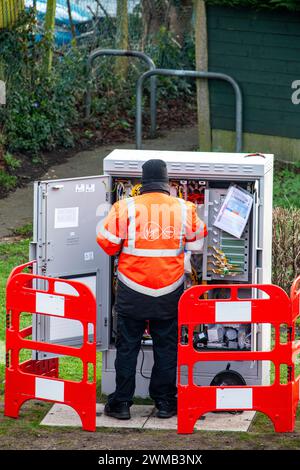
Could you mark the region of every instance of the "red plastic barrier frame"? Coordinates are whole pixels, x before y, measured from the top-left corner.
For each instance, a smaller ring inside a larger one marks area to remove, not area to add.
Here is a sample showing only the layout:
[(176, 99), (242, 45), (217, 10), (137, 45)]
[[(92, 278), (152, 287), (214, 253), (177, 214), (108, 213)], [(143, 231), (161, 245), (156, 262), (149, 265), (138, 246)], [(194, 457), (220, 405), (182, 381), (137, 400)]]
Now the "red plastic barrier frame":
[[(292, 313), (293, 321), (291, 334), (292, 346), (292, 361), (295, 365), (297, 357), (300, 353), (300, 340), (295, 341), (296, 331), (296, 323), (299, 318), (300, 314), (300, 275), (295, 280), (292, 285), (290, 294), (292, 307)], [(292, 372), (293, 390), (293, 408), (297, 411), (298, 404), (300, 397), (300, 372), (297, 377), (295, 373), (295, 369), (294, 367)]]
[[(81, 283), (64, 279), (53, 278), (24, 273), (24, 269), (33, 265), (33, 263), (27, 263), (15, 268), (12, 272), (7, 282), (6, 299), (6, 364), (5, 387), (5, 401), (4, 414), (14, 418), (18, 417), (20, 407), (26, 401), (32, 399), (38, 399), (66, 404), (74, 409), (81, 418), (83, 430), (95, 431), (96, 427), (96, 300), (90, 289)], [(26, 337), (32, 334), (32, 326), (20, 330), (20, 315), (23, 311), (31, 314), (40, 313), (61, 318), (80, 321), (83, 326), (83, 345), (79, 348), (30, 340)], [(83, 366), (83, 377), (81, 382), (76, 382), (69, 380), (58, 379), (58, 359), (29, 360), (19, 364), (19, 353), (22, 348), (76, 357), (82, 360)], [(55, 292), (55, 282), (67, 284), (77, 291), (78, 295), (60, 294)], [(36, 280), (47, 281), (48, 285), (48, 291), (32, 288)], [(93, 340), (89, 342), (88, 325), (93, 324)], [(93, 364), (93, 379), (89, 381), (88, 371), (89, 364)], [(41, 312), (37, 307), (37, 298), (39, 304), (44, 306)]]
[[(292, 315), (291, 301), (285, 292), (277, 286), (271, 285), (241, 284), (235, 285), (207, 285), (190, 287), (182, 296), (179, 303), (179, 320), (178, 324), (179, 332), (178, 357), (178, 433), (192, 433), (196, 421), (205, 413), (219, 410), (228, 411), (234, 409), (262, 411), (271, 419), (277, 432), (284, 432), (293, 431), (295, 423), (296, 410), (299, 398), (299, 380), (294, 381), (294, 368), (293, 357), (298, 350), (291, 340), (284, 344), (280, 343), (280, 325), (284, 323), (293, 328), (295, 313)], [(272, 324), (275, 329), (275, 345), (272, 351), (220, 351), (214, 352), (196, 351), (193, 346), (193, 331), (198, 324), (235, 323), (265, 323)], [(201, 361), (272, 361), (275, 366), (275, 379), (273, 385), (263, 386), (246, 386), (240, 387), (234, 386), (220, 387), (195, 385), (193, 381), (193, 371), (194, 363)], [(216, 317), (216, 305), (225, 302), (235, 302), (232, 306), (233, 312), (236, 302), (251, 302), (251, 316), (246, 321), (232, 320), (230, 316), (223, 321)], [(207, 291), (220, 288), (229, 289), (231, 296), (226, 299), (205, 299), (199, 298)], [(242, 299), (238, 297), (238, 290), (255, 288), (266, 293), (269, 298)], [(280, 364), (286, 364), (290, 373), (287, 384), (280, 384)], [(181, 366), (188, 366), (188, 385), (181, 385)], [(188, 344), (180, 344), (181, 330), (182, 326), (188, 326)], [(299, 291), (297, 297), (299, 303)]]

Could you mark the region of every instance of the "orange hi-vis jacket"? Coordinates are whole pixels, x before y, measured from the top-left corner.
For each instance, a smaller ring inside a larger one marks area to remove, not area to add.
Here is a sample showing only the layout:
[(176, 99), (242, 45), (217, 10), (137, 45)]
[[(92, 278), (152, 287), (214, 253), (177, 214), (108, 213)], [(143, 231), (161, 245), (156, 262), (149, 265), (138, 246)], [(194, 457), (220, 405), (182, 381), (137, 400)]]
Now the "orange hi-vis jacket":
[(196, 207), (193, 203), (159, 192), (151, 192), (139, 196), (123, 199), (114, 204), (106, 218), (102, 222), (96, 240), (107, 254), (114, 255), (120, 253), (118, 267), (118, 279), (128, 287), (138, 292), (155, 297), (161, 296), (174, 291), (181, 285), (184, 279), (184, 251), (185, 243), (205, 237), (207, 233), (206, 226), (198, 217)]

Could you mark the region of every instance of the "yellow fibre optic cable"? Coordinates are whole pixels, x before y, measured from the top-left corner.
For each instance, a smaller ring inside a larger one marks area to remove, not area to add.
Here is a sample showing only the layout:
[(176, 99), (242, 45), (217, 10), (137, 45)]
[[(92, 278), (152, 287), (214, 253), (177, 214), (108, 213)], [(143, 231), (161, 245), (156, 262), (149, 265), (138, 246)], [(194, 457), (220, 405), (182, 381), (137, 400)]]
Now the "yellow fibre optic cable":
[(132, 198), (134, 196), (136, 196), (140, 194), (140, 190), (142, 186), (141, 184), (136, 184), (136, 186), (135, 184), (131, 190), (131, 194)]

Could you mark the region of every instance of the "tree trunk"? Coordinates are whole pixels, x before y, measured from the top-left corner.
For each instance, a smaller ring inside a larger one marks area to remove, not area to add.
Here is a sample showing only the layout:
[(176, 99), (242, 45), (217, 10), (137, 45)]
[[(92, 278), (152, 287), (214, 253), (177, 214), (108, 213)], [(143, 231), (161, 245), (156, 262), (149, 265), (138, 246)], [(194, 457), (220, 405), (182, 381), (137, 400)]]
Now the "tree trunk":
[(141, 48), (143, 51), (147, 41), (151, 37), (155, 42), (155, 37), (159, 31), (161, 27), (168, 27), (168, 22), (170, 7), (170, 0), (142, 0), (142, 7), (143, 29), (143, 34)]
[[(210, 115), (209, 97), (208, 80), (200, 79), (197, 82), (197, 102), (198, 124), (199, 145), (200, 151), (211, 151), (212, 145), (211, 138)], [(196, 60), (196, 71), (208, 71), (208, 52), (207, 35), (206, 12), (205, 4), (204, 0), (195, 0), (195, 38)]]
[(191, 31), (191, 23), (193, 11), (193, 0), (183, 0), (175, 2), (175, 0), (142, 0), (143, 35), (141, 48), (143, 49), (149, 37), (155, 40), (155, 38), (161, 27), (165, 27), (174, 34), (175, 38), (180, 45), (183, 44), (185, 35)]
[(183, 0), (176, 4), (174, 2), (170, 5), (169, 22), (169, 30), (173, 33), (176, 40), (182, 47), (185, 37), (191, 32), (192, 28), (193, 2), (193, 0)]
[(73, 21), (72, 13), (71, 9), (71, 5), (70, 0), (67, 0), (67, 3), (68, 13), (70, 25), (72, 36), (73, 39), (72, 40), (73, 45), (75, 45), (77, 44), (76, 37), (76, 32), (75, 27)]
[[(117, 25), (116, 48), (121, 49), (128, 50), (128, 9), (127, 0), (117, 0)], [(117, 57), (116, 62), (116, 74), (125, 81), (128, 73), (128, 59), (125, 57)]]
[(45, 73), (49, 73), (52, 67), (53, 51), (54, 30), (55, 24), (56, 0), (47, 0), (47, 7), (45, 19), (45, 36), (47, 44), (46, 51), (44, 59), (44, 69)]

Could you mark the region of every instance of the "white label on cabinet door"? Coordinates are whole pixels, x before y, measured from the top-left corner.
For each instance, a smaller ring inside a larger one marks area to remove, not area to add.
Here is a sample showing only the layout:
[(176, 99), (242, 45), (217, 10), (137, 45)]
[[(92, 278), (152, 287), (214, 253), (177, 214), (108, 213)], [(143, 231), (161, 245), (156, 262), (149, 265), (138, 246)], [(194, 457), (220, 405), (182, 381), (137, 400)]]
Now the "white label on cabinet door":
[(252, 312), (252, 306), (251, 301), (230, 301), (228, 302), (216, 302), (216, 306), (215, 317), (216, 322), (247, 322), (245, 321), (251, 322)]
[(84, 255), (84, 260), (86, 261), (90, 261), (94, 259), (94, 252), (92, 251), (90, 252), (85, 252)]
[(85, 191), (85, 185), (83, 184), (76, 184), (75, 190), (77, 193), (81, 193)]
[(65, 312), (65, 297), (61, 296), (39, 292), (36, 292), (36, 306), (35, 313), (47, 314), (59, 316), (64, 316)]
[(36, 377), (35, 382), (35, 398), (41, 398), (55, 401), (64, 402), (64, 382)]
[(56, 208), (55, 211), (55, 217), (54, 228), (56, 229), (63, 228), (67, 228), (78, 227), (79, 223), (79, 207), (71, 207), (69, 208)]
[(218, 388), (216, 391), (216, 409), (253, 409), (253, 388), (242, 388)]
[(95, 184), (86, 184), (86, 192), (90, 193), (95, 192)]

